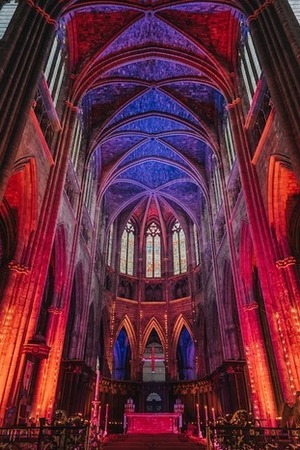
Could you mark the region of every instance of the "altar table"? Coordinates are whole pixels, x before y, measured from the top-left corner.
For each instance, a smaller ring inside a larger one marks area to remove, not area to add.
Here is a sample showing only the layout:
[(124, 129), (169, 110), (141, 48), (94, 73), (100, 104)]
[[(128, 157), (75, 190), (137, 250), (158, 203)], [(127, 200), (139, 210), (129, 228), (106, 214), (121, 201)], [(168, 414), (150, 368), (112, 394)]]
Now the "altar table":
[(134, 434), (159, 434), (168, 433), (177, 434), (179, 433), (180, 413), (129, 413), (125, 415), (124, 419), (126, 422), (127, 433)]

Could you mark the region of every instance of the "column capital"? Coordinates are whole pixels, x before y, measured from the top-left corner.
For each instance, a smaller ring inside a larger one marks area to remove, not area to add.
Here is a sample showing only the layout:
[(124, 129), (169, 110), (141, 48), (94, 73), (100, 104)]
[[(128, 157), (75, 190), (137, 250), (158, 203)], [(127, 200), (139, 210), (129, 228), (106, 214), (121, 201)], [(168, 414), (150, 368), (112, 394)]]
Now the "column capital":
[(289, 266), (294, 265), (297, 263), (297, 262), (294, 256), (288, 256), (283, 259), (279, 260), (276, 261), (275, 264), (278, 269), (283, 269)]
[(273, 4), (275, 0), (266, 0), (259, 8), (254, 11), (254, 13), (247, 18), (248, 22), (249, 23), (254, 20), (256, 20), (261, 13), (268, 7)]
[(8, 266), (7, 266), (11, 271), (15, 271), (21, 274), (26, 274), (27, 276), (30, 272), (30, 268), (21, 263), (16, 262), (15, 260), (11, 260), (8, 264)]
[(246, 312), (254, 310), (259, 308), (259, 304), (257, 302), (253, 301), (252, 302), (247, 304), (243, 306), (243, 310)]
[(39, 14), (44, 18), (47, 23), (55, 26), (56, 28), (57, 24), (57, 21), (51, 17), (49, 13), (48, 13), (43, 9), (39, 6), (37, 6), (33, 0), (26, 0), (27, 4), (35, 10)]
[(234, 108), (236, 106), (241, 103), (241, 99), (242, 98), (238, 97), (233, 100), (232, 101), (232, 102), (227, 104), (226, 107), (227, 110)]
[(66, 106), (72, 110), (73, 111), (77, 113), (79, 110), (79, 108), (70, 102), (71, 101), (65, 100), (65, 102)]

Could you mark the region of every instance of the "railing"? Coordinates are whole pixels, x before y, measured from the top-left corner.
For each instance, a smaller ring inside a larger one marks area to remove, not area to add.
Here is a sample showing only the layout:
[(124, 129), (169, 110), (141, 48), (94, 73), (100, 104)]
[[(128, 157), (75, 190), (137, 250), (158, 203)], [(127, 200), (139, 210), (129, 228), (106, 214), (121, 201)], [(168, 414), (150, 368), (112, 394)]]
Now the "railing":
[(207, 450), (215, 449), (226, 450), (300, 450), (300, 428), (280, 427), (263, 427), (258, 419), (256, 419), (248, 412), (244, 410), (238, 410), (233, 414), (222, 417), (218, 417), (214, 422), (208, 422), (206, 428), (206, 434)]
[(45, 426), (41, 427), (20, 427), (0, 428), (0, 449), (9, 450), (70, 450), (85, 450), (88, 448), (89, 428), (88, 426)]
[(295, 450), (300, 449), (300, 429), (292, 428), (286, 428), (248, 427), (234, 426), (236, 425), (224, 426), (217, 425), (207, 427), (207, 436), (211, 436), (207, 441), (207, 449), (233, 450), (237, 449), (242, 450), (248, 450), (252, 449), (257, 450)]

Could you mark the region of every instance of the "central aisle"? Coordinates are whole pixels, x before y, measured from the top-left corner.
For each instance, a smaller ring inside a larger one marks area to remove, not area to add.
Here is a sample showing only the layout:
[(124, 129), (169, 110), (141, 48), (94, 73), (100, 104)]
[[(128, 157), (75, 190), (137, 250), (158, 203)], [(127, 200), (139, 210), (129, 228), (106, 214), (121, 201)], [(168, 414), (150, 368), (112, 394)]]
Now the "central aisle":
[(122, 435), (114, 437), (103, 445), (104, 450), (182, 450), (205, 449), (204, 444), (203, 446), (191, 441), (185, 435), (163, 434), (156, 435), (152, 434), (139, 434), (137, 435)]

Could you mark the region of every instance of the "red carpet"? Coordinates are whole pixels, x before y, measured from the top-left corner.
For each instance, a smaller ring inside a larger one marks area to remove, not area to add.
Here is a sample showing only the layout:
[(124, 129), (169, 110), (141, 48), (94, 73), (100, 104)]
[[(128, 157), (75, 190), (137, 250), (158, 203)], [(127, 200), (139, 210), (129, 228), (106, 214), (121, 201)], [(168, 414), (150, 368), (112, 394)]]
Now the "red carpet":
[(104, 444), (102, 448), (105, 450), (182, 450), (205, 449), (205, 446), (200, 446), (183, 435), (166, 434), (153, 434), (149, 435), (145, 434), (140, 434), (136, 435), (119, 435), (113, 436), (106, 442)]

